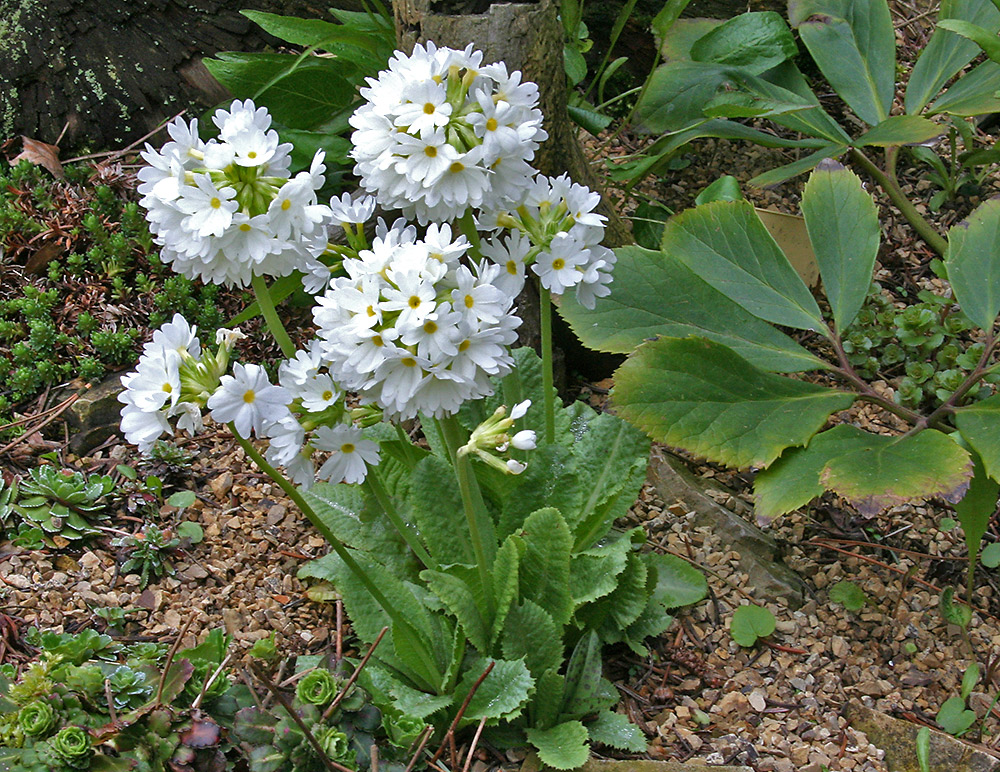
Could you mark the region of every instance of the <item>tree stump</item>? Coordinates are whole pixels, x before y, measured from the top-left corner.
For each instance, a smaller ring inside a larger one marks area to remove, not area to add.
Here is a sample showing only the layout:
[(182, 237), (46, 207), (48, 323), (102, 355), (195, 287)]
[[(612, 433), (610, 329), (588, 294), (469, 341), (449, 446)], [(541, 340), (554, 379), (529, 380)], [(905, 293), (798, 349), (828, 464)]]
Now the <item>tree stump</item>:
[[(62, 149), (88, 147), (95, 150), (120, 147), (150, 131), (162, 121), (186, 108), (205, 109), (230, 97), (210, 75), (200, 59), (224, 50), (251, 51), (280, 43), (238, 12), (245, 8), (313, 18), (328, 17), (328, 2), (317, 0), (101, 0), (97, 3), (80, 0), (0, 0), (0, 138), (21, 134), (53, 144), (66, 126)], [(358, 0), (339, 0), (337, 6), (359, 10)]]

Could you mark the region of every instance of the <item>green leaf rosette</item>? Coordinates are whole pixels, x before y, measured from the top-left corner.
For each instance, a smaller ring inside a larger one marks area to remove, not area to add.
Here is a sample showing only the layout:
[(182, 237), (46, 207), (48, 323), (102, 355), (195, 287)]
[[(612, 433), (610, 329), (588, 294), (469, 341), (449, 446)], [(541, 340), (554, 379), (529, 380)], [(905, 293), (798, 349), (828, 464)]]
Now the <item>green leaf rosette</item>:
[(341, 687), (341, 682), (333, 673), (324, 669), (316, 669), (309, 673), (300, 680), (296, 689), (296, 696), (301, 703), (322, 706), (329, 704), (337, 695)]
[(18, 723), (25, 736), (36, 738), (43, 738), (50, 734), (56, 727), (58, 720), (57, 714), (51, 704), (41, 701), (34, 701), (22, 707), (18, 713)]
[(93, 750), (90, 736), (86, 729), (78, 726), (69, 726), (64, 728), (49, 741), (53, 755), (58, 761), (72, 769), (87, 769), (90, 764)]

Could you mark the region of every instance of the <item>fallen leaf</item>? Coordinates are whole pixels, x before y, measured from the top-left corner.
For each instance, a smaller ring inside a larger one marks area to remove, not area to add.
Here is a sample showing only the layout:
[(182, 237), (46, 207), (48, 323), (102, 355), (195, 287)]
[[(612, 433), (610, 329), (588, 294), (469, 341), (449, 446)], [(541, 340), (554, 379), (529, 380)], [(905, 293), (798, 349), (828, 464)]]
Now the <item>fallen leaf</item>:
[(11, 165), (15, 165), (22, 159), (45, 168), (57, 178), (61, 179), (65, 177), (62, 164), (59, 159), (59, 147), (22, 136), (24, 150), (10, 161)]
[(50, 262), (64, 251), (62, 245), (57, 241), (53, 241), (47, 243), (40, 248), (26, 261), (25, 272), (29, 275), (39, 274), (47, 265)]
[(190, 748), (203, 748), (215, 746), (219, 743), (220, 735), (220, 727), (213, 722), (203, 719), (198, 719), (193, 721), (191, 727), (180, 733), (179, 738), (182, 744)]

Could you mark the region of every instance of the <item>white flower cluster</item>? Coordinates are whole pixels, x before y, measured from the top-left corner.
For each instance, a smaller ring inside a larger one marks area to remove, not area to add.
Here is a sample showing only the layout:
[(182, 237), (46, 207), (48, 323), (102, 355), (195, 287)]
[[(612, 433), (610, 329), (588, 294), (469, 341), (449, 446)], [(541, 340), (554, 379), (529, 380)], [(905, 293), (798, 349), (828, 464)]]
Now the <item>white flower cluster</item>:
[(368, 101), (352, 115), (355, 168), (365, 189), (376, 195), (382, 207), (399, 210), (422, 223), (452, 221), (471, 207), (500, 206), (505, 198), (515, 198), (527, 185), (533, 172), (529, 165), (540, 142), (547, 138), (538, 104), (538, 86), (521, 80), (520, 72), (508, 73), (503, 62), (481, 66), (482, 54), (469, 47), (461, 51), (418, 45), (410, 56), (397, 52), (388, 68), (359, 92)]
[(584, 186), (574, 183), (565, 175), (555, 178), (538, 175), (517, 209), (494, 208), (481, 214), (478, 225), (486, 229), (509, 228), (524, 237), (510, 236), (504, 246), (497, 240), (483, 244), (483, 254), (504, 268), (507, 275), (524, 275), (519, 263), (529, 264), (543, 286), (554, 294), (562, 294), (574, 287), (578, 301), (587, 308), (594, 308), (597, 297), (608, 296), (616, 257), (613, 251), (599, 244), (604, 234), (605, 217), (594, 212), (601, 196)]
[(511, 312), (514, 296), (496, 285), (502, 269), (485, 262), (471, 270), (459, 260), (470, 247), (464, 236), (453, 240), (449, 225), (431, 225), (423, 239), (418, 239), (415, 228), (398, 221), (390, 228), (381, 227), (370, 250), (361, 251), (359, 258), (343, 261), (348, 276), (335, 279), (314, 310), (323, 356), (335, 380), (347, 390), (357, 392), (365, 402), (378, 404), (390, 418), (409, 418), (421, 411), (439, 417), (456, 413), (463, 402), (493, 393), (489, 377), (507, 374), (513, 363), (507, 347), (516, 340), (515, 330), (521, 321)]
[(317, 151), (310, 168), (289, 179), (290, 144), (280, 144), (267, 111), (248, 100), (233, 102), (229, 110), (219, 109), (212, 118), (219, 130), (219, 138), (204, 142), (199, 138), (197, 119), (187, 124), (178, 119), (167, 127), (172, 139), (158, 151), (148, 145), (142, 156), (148, 165), (139, 171), (141, 201), (157, 244), (161, 246), (160, 257), (182, 275), (212, 283), (246, 286), (254, 275), (284, 276), (296, 269), (309, 273), (324, 265), (317, 259), (326, 249), (330, 208), (317, 202), (317, 191), (324, 183), (323, 151)]
[(201, 411), (190, 402), (182, 399), (182, 365), (201, 359), (201, 346), (195, 330), (181, 315), (176, 314), (172, 321), (154, 332), (152, 342), (146, 343), (135, 371), (122, 376), (121, 382), (125, 390), (117, 397), (124, 405), (121, 411), (121, 428), (127, 440), (138, 446), (141, 452), (146, 453), (160, 435), (173, 432), (168, 419), (178, 417), (177, 428), (195, 433), (202, 428)]

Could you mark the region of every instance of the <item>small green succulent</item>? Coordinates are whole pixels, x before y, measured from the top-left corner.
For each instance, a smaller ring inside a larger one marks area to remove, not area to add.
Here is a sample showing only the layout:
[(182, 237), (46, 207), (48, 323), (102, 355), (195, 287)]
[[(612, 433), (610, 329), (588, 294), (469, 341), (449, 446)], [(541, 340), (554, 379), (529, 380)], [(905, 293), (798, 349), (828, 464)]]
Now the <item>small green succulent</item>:
[(12, 522), (13, 507), (12, 505), (17, 495), (17, 485), (7, 485), (0, 474), (0, 539), (10, 529)]
[(51, 547), (63, 547), (97, 533), (92, 521), (107, 519), (106, 499), (115, 487), (111, 477), (92, 475), (88, 478), (78, 472), (68, 474), (53, 466), (42, 466), (30, 471), (30, 477), (20, 484), (20, 496), (13, 508), (26, 524), (40, 528), (43, 533), (43, 540)]
[(58, 722), (58, 716), (50, 702), (36, 700), (22, 707), (18, 713), (18, 722), (24, 735), (34, 738), (43, 738), (50, 734)]
[(71, 769), (88, 769), (94, 752), (90, 735), (85, 728), (78, 726), (67, 726), (58, 732), (49, 742), (53, 756), (60, 762)]
[(296, 689), (296, 695), (301, 703), (314, 705), (322, 707), (332, 702), (342, 687), (342, 680), (325, 668), (318, 668), (305, 675), (299, 682)]
[(127, 558), (122, 565), (122, 572), (128, 574), (134, 573), (140, 575), (140, 587), (145, 588), (151, 579), (158, 579), (166, 575), (174, 575), (174, 569), (168, 559), (169, 553), (180, 545), (180, 539), (175, 537), (171, 538), (156, 525), (150, 524), (145, 526), (141, 533), (119, 537), (112, 541), (113, 546), (126, 548)]

